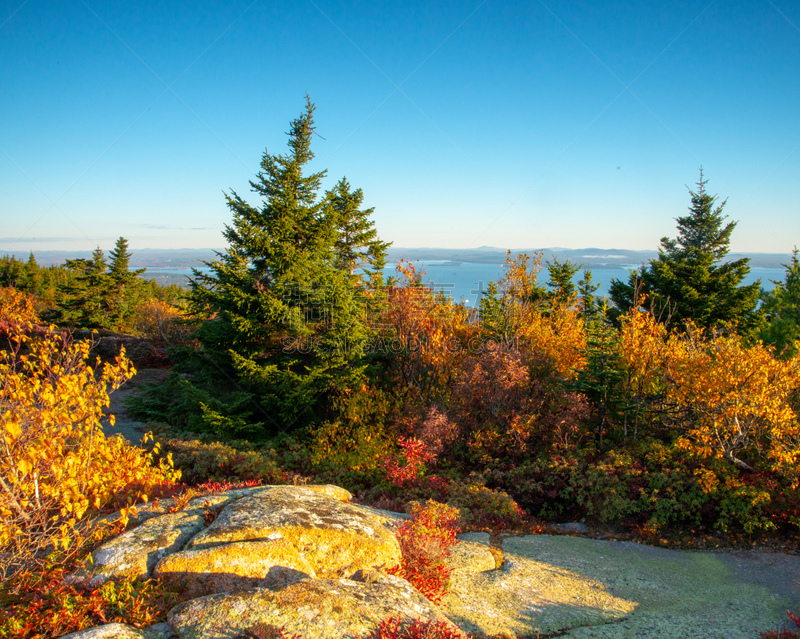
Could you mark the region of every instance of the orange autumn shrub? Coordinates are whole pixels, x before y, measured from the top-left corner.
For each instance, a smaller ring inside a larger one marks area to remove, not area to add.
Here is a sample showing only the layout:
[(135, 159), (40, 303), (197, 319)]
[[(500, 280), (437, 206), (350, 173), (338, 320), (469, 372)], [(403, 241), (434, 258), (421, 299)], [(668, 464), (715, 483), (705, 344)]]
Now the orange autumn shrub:
[(109, 394), (136, 372), (122, 352), (114, 363), (99, 368), (88, 365), (90, 342), (74, 342), (65, 335), (49, 330), (39, 337), (29, 335), (30, 322), (15, 316), (13, 310), (2, 318), (8, 326), (17, 326), (0, 353), (0, 551), (0, 575), (14, 567), (38, 562), (44, 553), (54, 550), (75, 552), (89, 527), (85, 519), (86, 512), (110, 505), (128, 506), (146, 497), (151, 488), (177, 478), (169, 458), (156, 462), (152, 456), (116, 437), (105, 438), (100, 422), (103, 408), (109, 406)]
[(625, 423), (625, 432), (627, 436), (628, 416), (632, 422), (634, 439), (638, 435), (640, 424), (649, 411), (653, 411), (658, 404), (654, 399), (664, 394), (667, 381), (665, 377), (666, 363), (669, 350), (667, 345), (668, 335), (666, 327), (655, 319), (652, 314), (640, 311), (638, 307), (643, 304), (643, 299), (627, 313), (620, 318), (619, 341), (618, 351), (622, 367), (625, 372), (623, 382), (623, 393), (629, 408)]
[(387, 289), (386, 307), (381, 319), (381, 325), (388, 349), (393, 353), (397, 367), (397, 382), (402, 392), (426, 403), (436, 396), (445, 393), (476, 332), (476, 328), (470, 321), (469, 312), (463, 305), (451, 303), (449, 299), (439, 295), (431, 288), (421, 284), (422, 274), (417, 273), (413, 264), (402, 262), (397, 267), (398, 274), (403, 278), (400, 286), (394, 286)]
[(506, 348), (514, 348), (525, 353), (533, 373), (538, 376), (553, 375), (563, 380), (572, 379), (578, 370), (585, 366), (586, 337), (583, 316), (571, 299), (547, 299), (547, 293), (536, 283), (541, 269), (541, 253), (520, 254), (513, 258), (509, 254), (504, 265), (504, 272), (496, 288), (499, 297), (495, 300), (487, 300), (483, 307), (485, 315), (484, 322), (492, 339), (498, 341)]

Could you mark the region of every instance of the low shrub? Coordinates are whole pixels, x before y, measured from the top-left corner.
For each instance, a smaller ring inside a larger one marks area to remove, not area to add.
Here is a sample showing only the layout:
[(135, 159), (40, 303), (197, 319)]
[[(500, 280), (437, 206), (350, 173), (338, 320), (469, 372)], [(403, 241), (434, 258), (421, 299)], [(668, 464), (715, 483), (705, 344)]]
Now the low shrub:
[(63, 567), (50, 570), (20, 573), (0, 586), (0, 636), (10, 639), (51, 639), (72, 632), (108, 623), (120, 622), (141, 628), (166, 620), (166, 613), (181, 600), (180, 592), (166, 586), (156, 579), (141, 581), (123, 580), (118, 582), (110, 581), (96, 588), (85, 588), (65, 583)]
[(334, 466), (343, 470), (356, 471), (373, 471), (379, 467), (382, 459), (387, 457), (392, 447), (389, 436), (378, 425), (337, 421), (328, 421), (313, 430), (310, 446), (311, 460), (313, 464), (329, 467)]
[(510, 495), (503, 491), (488, 488), (479, 480), (465, 482), (453, 481), (447, 485), (447, 505), (458, 508), (461, 514), (461, 523), (463, 528), (475, 531), (488, 531), (495, 532), (520, 528), (526, 521), (527, 515)]
[(398, 527), (397, 535), (402, 554), (401, 566), (390, 568), (389, 572), (405, 578), (421, 592), (425, 597), (434, 602), (438, 602), (446, 593), (449, 584), (450, 570), (446, 562), (457, 539), (459, 514), (457, 510), (444, 504), (430, 500), (424, 505), (417, 503), (412, 505), (410, 512), (412, 519)]
[(541, 456), (511, 468), (498, 468), (484, 474), (489, 485), (505, 490), (524, 508), (534, 516), (556, 521), (585, 519), (594, 524), (624, 525), (646, 537), (655, 537), (667, 530), (678, 532), (682, 530), (731, 533), (758, 534), (780, 528), (785, 531), (795, 530), (800, 522), (800, 493), (784, 483), (776, 473), (743, 471), (721, 459), (702, 458), (686, 450), (657, 441), (648, 441), (623, 449), (601, 452), (591, 449), (578, 450), (568, 455)]
[(269, 484), (286, 484), (286, 475), (277, 464), (275, 451), (271, 449), (247, 450), (228, 444), (217, 442), (203, 442), (198, 440), (168, 439), (162, 443), (162, 452), (170, 454), (175, 468), (180, 471), (183, 482), (189, 485), (202, 484), (206, 482), (236, 482), (259, 481)]
[(383, 621), (379, 626), (367, 639), (467, 639), (467, 635), (441, 621), (425, 621), (416, 620), (410, 623), (390, 618)]

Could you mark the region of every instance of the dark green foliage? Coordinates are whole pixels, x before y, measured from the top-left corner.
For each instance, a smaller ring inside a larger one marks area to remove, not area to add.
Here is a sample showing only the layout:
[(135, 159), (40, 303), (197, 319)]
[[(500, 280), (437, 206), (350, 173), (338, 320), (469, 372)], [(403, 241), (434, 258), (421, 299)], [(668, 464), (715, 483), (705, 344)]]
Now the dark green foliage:
[(599, 308), (595, 294), (599, 288), (601, 283), (594, 284), (592, 276), (592, 272), (584, 267), (582, 279), (578, 283), (578, 298), (581, 303), (581, 310), (585, 320), (589, 323), (596, 318), (599, 312)]
[[(724, 223), (725, 217), (722, 213), (726, 201), (714, 207), (717, 197), (707, 194), (701, 169), (697, 192), (690, 189), (691, 203), (688, 215), (678, 218), (678, 235), (676, 239), (662, 238), (659, 256), (641, 269), (639, 276), (642, 286), (638, 292), (648, 296), (651, 308), (655, 316), (679, 326), (689, 321), (702, 328), (718, 327), (732, 323), (737, 324), (742, 334), (752, 330), (758, 322), (757, 307), (760, 282), (746, 286), (740, 286), (749, 271), (749, 259), (723, 261), (729, 250), (730, 238), (736, 222)], [(625, 312), (638, 302), (635, 287), (636, 280), (633, 272), (627, 284), (612, 279), (610, 295), (619, 312)]]
[(66, 261), (66, 266), (74, 275), (74, 279), (60, 287), (55, 310), (48, 318), (59, 325), (90, 329), (97, 328), (111, 328), (106, 296), (109, 280), (106, 273), (107, 263), (103, 252), (98, 246), (93, 253), (91, 259), (80, 258)]
[(46, 306), (52, 305), (56, 297), (58, 286), (67, 283), (72, 277), (71, 272), (63, 266), (40, 267), (32, 252), (26, 262), (24, 262), (8, 255), (0, 258), (0, 286), (11, 287), (34, 296)]
[[(195, 335), (203, 346), (194, 381), (219, 400), (219, 409), (204, 401), (203, 420), (215, 432), (261, 428), (265, 434), (294, 429), (332, 417), (329, 397), (336, 388), (346, 387), (361, 375), (368, 336), (363, 280), (352, 276), (357, 265), (382, 266), (386, 244), (379, 241), (368, 218), (372, 210), (360, 211), (363, 195), (342, 179), (331, 193), (319, 198), (320, 183), (326, 172), (303, 173), (313, 156), (310, 146), (314, 132), (313, 105), (308, 99), (304, 113), (291, 123), (287, 155), (264, 154), (256, 180), (250, 182), (253, 191), (263, 199), (258, 207), (250, 204), (234, 192), (225, 197), (234, 219), (223, 233), (229, 247), (210, 263), (207, 275), (195, 269), (189, 297), (191, 311), (198, 319), (213, 318), (202, 323)], [(248, 414), (239, 412), (223, 394), (236, 392), (248, 397)]]
[(137, 304), (142, 300), (143, 284), (139, 277), (146, 269), (129, 270), (131, 254), (128, 250), (128, 241), (121, 236), (117, 241), (113, 250), (109, 253), (110, 261), (107, 276), (108, 276), (105, 303), (107, 307), (111, 326), (118, 328), (125, 328), (128, 322), (133, 315)]
[(98, 247), (93, 253), (91, 259), (80, 258), (66, 261), (64, 268), (70, 273), (58, 287), (54, 302), (55, 309), (44, 314), (44, 318), (62, 326), (91, 329), (107, 329), (125, 331), (137, 305), (141, 301), (146, 285), (138, 278), (146, 269), (130, 271), (128, 267), (131, 255), (127, 249), (127, 239), (120, 237), (110, 254), (111, 264), (107, 262), (104, 252)]
[(572, 389), (583, 394), (590, 401), (595, 427), (595, 437), (601, 444), (611, 424), (617, 422), (623, 408), (624, 402), (621, 389), (621, 383), (624, 377), (622, 368), (618, 332), (601, 318), (587, 325), (586, 354), (586, 366), (578, 372), (571, 385)]
[(783, 282), (774, 282), (775, 290), (768, 292), (762, 292), (763, 308), (766, 324), (761, 328), (759, 336), (765, 343), (773, 345), (781, 356), (788, 358), (797, 353), (800, 336), (800, 261), (798, 261), (798, 250), (795, 246), (790, 264), (784, 265), (786, 269), (785, 277)]
[(582, 265), (574, 264), (568, 259), (561, 264), (555, 256), (552, 263), (548, 260), (546, 264), (550, 278), (547, 284), (553, 291), (555, 297), (565, 300), (571, 298), (575, 293), (576, 289), (572, 280)]
[(357, 268), (364, 268), (369, 279), (376, 278), (381, 279), (383, 269), (386, 264), (386, 252), (391, 243), (381, 242), (370, 218), (375, 208), (361, 210), (364, 195), (361, 189), (353, 191), (346, 178), (342, 178), (327, 195), (337, 233), (334, 249), (335, 253), (334, 266), (338, 270), (352, 275)]

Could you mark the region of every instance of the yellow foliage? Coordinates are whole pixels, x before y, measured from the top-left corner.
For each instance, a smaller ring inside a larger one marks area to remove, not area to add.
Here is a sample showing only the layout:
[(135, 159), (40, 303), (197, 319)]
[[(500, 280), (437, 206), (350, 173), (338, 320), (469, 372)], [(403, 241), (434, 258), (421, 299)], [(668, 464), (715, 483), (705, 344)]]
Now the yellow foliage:
[(547, 314), (533, 310), (520, 332), (521, 341), (528, 345), (532, 358), (540, 360), (561, 379), (572, 379), (586, 364), (586, 333), (583, 319), (579, 312), (566, 303), (554, 300)]
[[(66, 550), (75, 543), (85, 513), (113, 503), (121, 505), (143, 499), (152, 487), (177, 478), (168, 458), (156, 464), (150, 455), (117, 437), (105, 438), (100, 422), (103, 409), (109, 405), (109, 394), (136, 372), (123, 351), (114, 363), (96, 368), (87, 365), (90, 343), (77, 343), (51, 329), (41, 337), (30, 337), (22, 330), (11, 335), (8, 347), (0, 352), (0, 518), (0, 548), (15, 557), (34, 557), (37, 552), (53, 547)], [(0, 317), (9, 325), (21, 327), (24, 323), (13, 307)]]
[(4, 332), (8, 334), (26, 332), (32, 327), (36, 320), (36, 314), (33, 299), (11, 287), (0, 287), (0, 333)]
[(735, 456), (739, 450), (751, 446), (767, 459), (771, 468), (789, 473), (796, 480), (800, 455), (800, 426), (791, 404), (792, 396), (800, 386), (800, 357), (784, 360), (777, 359), (771, 350), (760, 343), (750, 346), (744, 346), (738, 336), (721, 334), (709, 335), (691, 326), (685, 334), (671, 336), (668, 342), (669, 353), (666, 363), (666, 376), (670, 382), (667, 388), (668, 395), (678, 406), (688, 408), (692, 417), (687, 435), (682, 442), (684, 447), (719, 454), (742, 467), (748, 466)]
[(642, 312), (635, 305), (622, 319), (619, 333), (621, 362), (628, 372), (628, 384), (635, 394), (643, 395), (655, 392), (662, 378), (661, 374), (663, 370), (668, 351), (667, 346), (667, 333), (664, 325), (656, 321), (651, 314)]
[(546, 305), (541, 298), (542, 292), (536, 283), (541, 266), (541, 253), (520, 254), (513, 258), (507, 257), (504, 267), (504, 273), (497, 287), (503, 296), (502, 321), (505, 341), (527, 348), (532, 363), (547, 369), (563, 379), (569, 379), (585, 366), (586, 335), (583, 317), (570, 299), (564, 300), (555, 299)]
[(186, 319), (186, 315), (180, 308), (157, 299), (152, 298), (145, 301), (137, 307), (131, 323), (134, 331), (138, 334), (152, 340), (167, 343), (180, 342), (188, 339), (191, 333), (191, 328), (181, 321)]

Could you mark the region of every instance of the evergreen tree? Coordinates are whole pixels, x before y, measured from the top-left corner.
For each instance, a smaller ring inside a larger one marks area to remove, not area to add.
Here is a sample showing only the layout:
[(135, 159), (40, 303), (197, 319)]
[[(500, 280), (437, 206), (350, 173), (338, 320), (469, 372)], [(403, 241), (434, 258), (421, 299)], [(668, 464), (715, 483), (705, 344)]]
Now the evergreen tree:
[(567, 258), (565, 262), (560, 263), (557, 258), (553, 257), (553, 262), (546, 261), (546, 264), (550, 278), (547, 284), (554, 292), (555, 297), (565, 300), (571, 298), (574, 294), (576, 289), (572, 280), (580, 268), (580, 265), (573, 263)]
[(105, 295), (105, 303), (108, 309), (109, 324), (118, 330), (124, 329), (132, 316), (144, 290), (142, 281), (139, 276), (147, 270), (144, 268), (131, 271), (129, 267), (131, 254), (128, 250), (128, 241), (121, 236), (116, 242), (115, 247), (109, 254), (111, 261), (108, 268), (107, 289)]
[[(726, 217), (722, 213), (726, 200), (715, 206), (717, 197), (707, 194), (701, 168), (697, 192), (690, 189), (691, 203), (688, 215), (677, 218), (679, 235), (674, 239), (662, 238), (658, 258), (650, 261), (641, 271), (642, 292), (648, 296), (651, 309), (657, 317), (681, 325), (689, 321), (700, 327), (707, 328), (736, 323), (741, 331), (745, 333), (753, 329), (757, 322), (757, 308), (760, 282), (751, 285), (740, 286), (749, 272), (749, 260), (745, 258), (733, 261), (723, 261), (729, 250), (730, 238), (737, 222), (723, 223)], [(637, 302), (634, 287), (635, 279), (632, 273), (628, 285), (613, 279), (609, 293), (619, 312), (624, 313)]]
[[(225, 197), (234, 218), (223, 234), (229, 247), (208, 264), (209, 274), (195, 270), (190, 293), (190, 308), (197, 317), (215, 317), (202, 324), (196, 335), (204, 347), (209, 386), (221, 390), (221, 373), (226, 374), (237, 400), (218, 399), (213, 410), (205, 403), (204, 421), (222, 434), (284, 430), (312, 422), (330, 409), (326, 399), (331, 390), (358, 375), (367, 337), (363, 304), (351, 283), (350, 257), (362, 249), (365, 240), (377, 248), (382, 245), (370, 230), (363, 213), (357, 210), (361, 203), (360, 190), (352, 194), (346, 182), (340, 182), (338, 194), (347, 204), (347, 219), (327, 197), (319, 198), (320, 183), (326, 172), (304, 173), (305, 167), (314, 157), (310, 147), (314, 129), (314, 105), (307, 99), (305, 112), (291, 123), (287, 155), (272, 155), (265, 151), (257, 178), (249, 184), (262, 199), (260, 206), (252, 206), (234, 192)], [(359, 229), (357, 233), (336, 244), (342, 227)]]
[(594, 284), (593, 279), (592, 272), (584, 267), (582, 279), (578, 283), (578, 297), (581, 303), (581, 311), (586, 321), (591, 322), (596, 318), (599, 312), (599, 308), (595, 294), (600, 287), (600, 283)]
[(73, 273), (73, 277), (66, 283), (59, 287), (59, 294), (54, 311), (45, 315), (45, 319), (61, 325), (87, 329), (100, 328), (110, 328), (108, 309), (106, 302), (106, 293), (108, 285), (107, 265), (103, 251), (98, 246), (93, 253), (91, 259), (81, 258), (66, 261), (65, 265)]
[(28, 260), (25, 265), (24, 274), (24, 290), (27, 292), (37, 296), (41, 294), (42, 290), (42, 281), (41, 270), (32, 251), (30, 252)]
[(572, 389), (584, 394), (592, 406), (595, 426), (595, 437), (598, 442), (602, 443), (612, 424), (618, 421), (624, 404), (620, 387), (623, 376), (618, 333), (605, 319), (605, 306), (600, 312), (600, 320), (587, 325), (586, 346), (584, 353), (587, 362), (577, 373), (570, 385)]
[(775, 287), (773, 291), (762, 293), (763, 309), (766, 322), (760, 331), (760, 337), (765, 343), (773, 345), (782, 357), (790, 358), (796, 354), (800, 345), (800, 298), (800, 262), (798, 258), (798, 250), (795, 246), (790, 264), (784, 265), (786, 269), (785, 277), (783, 282), (774, 281)]
[(364, 195), (361, 189), (352, 190), (346, 178), (342, 178), (327, 195), (330, 206), (329, 213), (332, 217), (336, 231), (334, 266), (339, 270), (352, 275), (357, 268), (363, 268), (368, 276), (373, 275), (381, 276), (386, 262), (386, 252), (391, 243), (382, 242), (378, 237), (371, 218), (375, 208), (361, 210)]
[(13, 256), (6, 254), (0, 261), (0, 285), (6, 287), (19, 288), (24, 284), (25, 272), (24, 264)]

